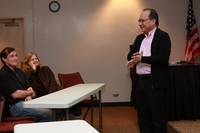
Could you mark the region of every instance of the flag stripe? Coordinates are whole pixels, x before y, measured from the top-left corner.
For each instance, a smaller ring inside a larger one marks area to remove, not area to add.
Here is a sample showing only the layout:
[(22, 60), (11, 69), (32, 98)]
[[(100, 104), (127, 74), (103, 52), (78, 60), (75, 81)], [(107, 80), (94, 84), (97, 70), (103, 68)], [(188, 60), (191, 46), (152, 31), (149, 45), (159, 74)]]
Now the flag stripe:
[(200, 54), (200, 42), (198, 34), (198, 31), (195, 18), (193, 10), (193, 7), (192, 0), (189, 0), (188, 7), (187, 23), (186, 28), (187, 30), (186, 35), (186, 39), (185, 56), (185, 60), (187, 61), (194, 62), (194, 58), (198, 55)]

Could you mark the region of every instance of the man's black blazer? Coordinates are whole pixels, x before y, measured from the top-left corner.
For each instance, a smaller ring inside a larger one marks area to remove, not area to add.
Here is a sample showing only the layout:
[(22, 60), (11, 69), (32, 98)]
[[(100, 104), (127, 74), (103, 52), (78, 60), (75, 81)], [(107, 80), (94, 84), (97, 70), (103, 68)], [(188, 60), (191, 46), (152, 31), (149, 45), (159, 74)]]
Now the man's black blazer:
[[(151, 64), (152, 85), (153, 89), (154, 88), (162, 86), (169, 84), (169, 78), (168, 63), (171, 51), (171, 41), (169, 36), (168, 33), (165, 32), (157, 28), (154, 35), (151, 46), (151, 56), (143, 56), (141, 60), (142, 63), (146, 63)], [(145, 35), (143, 34), (141, 34), (137, 36), (133, 45), (131, 48), (131, 49), (127, 56), (128, 61), (131, 60), (131, 56), (136, 52), (140, 52), (139, 51), (142, 41), (145, 37)], [(136, 73), (136, 66), (135, 64), (133, 73), (134, 83), (134, 87), (138, 76)]]

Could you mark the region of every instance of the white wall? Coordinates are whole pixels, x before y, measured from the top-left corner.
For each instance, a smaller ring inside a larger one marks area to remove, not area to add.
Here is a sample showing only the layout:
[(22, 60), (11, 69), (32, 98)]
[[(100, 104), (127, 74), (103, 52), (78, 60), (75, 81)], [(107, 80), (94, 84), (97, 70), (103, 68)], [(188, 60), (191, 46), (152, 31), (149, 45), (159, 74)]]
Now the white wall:
[[(105, 90), (102, 91), (102, 102), (126, 102), (130, 100), (131, 82), (129, 75), (129, 68), (125, 67), (127, 53), (129, 52), (129, 47), (133, 42), (136, 36), (141, 33), (137, 21), (143, 8), (150, 7), (155, 9), (158, 11), (160, 19), (160, 28), (168, 32), (171, 37), (172, 45), (172, 51), (170, 61), (184, 60), (185, 38), (185, 32), (188, 0), (150, 0), (152, 1), (146, 0), (56, 0), (61, 4), (61, 8), (59, 12), (53, 13), (49, 11), (48, 6), (51, 0), (16, 0), (0, 0), (0, 17), (11, 16), (21, 17), (25, 18), (25, 49), (26, 53), (31, 52), (35, 52), (39, 55), (41, 62), (51, 67), (57, 78), (57, 73), (67, 73), (79, 71), (82, 75), (86, 83), (93, 82), (105, 82), (107, 86)], [(198, 7), (200, 1), (196, 0), (193, 0), (194, 8), (197, 24), (200, 28), (200, 10)], [(113, 93), (118, 93), (120, 97), (113, 97)]]

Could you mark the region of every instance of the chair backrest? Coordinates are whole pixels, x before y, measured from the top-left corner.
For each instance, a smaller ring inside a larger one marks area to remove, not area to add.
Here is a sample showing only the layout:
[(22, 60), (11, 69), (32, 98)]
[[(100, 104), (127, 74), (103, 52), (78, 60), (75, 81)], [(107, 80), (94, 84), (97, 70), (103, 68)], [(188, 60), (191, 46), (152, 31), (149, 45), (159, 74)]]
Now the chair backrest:
[[(0, 109), (1, 120), (3, 120), (5, 117), (10, 116), (11, 116), (9, 110), (9, 105), (6, 104), (6, 98), (4, 94), (0, 91), (1, 102), (0, 105), (2, 110), (2, 114)], [(2, 100), (3, 100), (3, 101), (2, 102)]]
[(66, 88), (77, 84), (84, 84), (84, 82), (79, 72), (74, 72), (76, 73), (70, 73), (66, 74), (62, 73), (58, 73), (58, 77), (61, 85), (62, 86)]
[(4, 106), (4, 102), (5, 102), (4, 96), (0, 95), (0, 122), (1, 124), (3, 110)]

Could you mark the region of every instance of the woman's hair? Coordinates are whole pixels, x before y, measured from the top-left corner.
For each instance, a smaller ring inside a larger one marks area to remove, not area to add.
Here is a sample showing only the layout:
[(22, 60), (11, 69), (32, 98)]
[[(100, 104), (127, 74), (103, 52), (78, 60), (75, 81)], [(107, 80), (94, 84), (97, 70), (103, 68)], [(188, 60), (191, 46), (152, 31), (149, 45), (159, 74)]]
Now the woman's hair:
[(0, 54), (1, 60), (4, 65), (5, 63), (2, 58), (7, 58), (8, 54), (9, 54), (14, 51), (15, 51), (15, 48), (9, 47), (7, 47), (3, 49)]
[[(32, 53), (30, 53), (26, 55), (21, 65), (21, 68), (24, 72), (28, 70), (28, 69), (32, 69), (29, 65), (29, 63), (33, 55), (34, 56), (35, 55), (38, 59), (38, 61), (40, 61), (37, 55), (38, 54)], [(39, 66), (42, 66), (42, 64), (39, 64)]]

